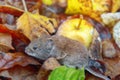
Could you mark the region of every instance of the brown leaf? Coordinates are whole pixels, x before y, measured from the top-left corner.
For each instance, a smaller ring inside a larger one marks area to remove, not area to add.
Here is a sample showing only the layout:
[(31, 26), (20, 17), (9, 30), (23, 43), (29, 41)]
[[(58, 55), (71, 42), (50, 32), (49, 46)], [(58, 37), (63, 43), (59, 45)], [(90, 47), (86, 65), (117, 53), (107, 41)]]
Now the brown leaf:
[(24, 67), (18, 66), (16, 66), (12, 68), (11, 69), (2, 71), (0, 74), (1, 76), (10, 78), (10, 80), (36, 80), (36, 76), (38, 71), (38, 68), (35, 66), (28, 66)]
[(56, 59), (54, 58), (50, 58), (46, 60), (43, 64), (39, 71), (39, 72), (37, 76), (37, 80), (47, 80), (48, 78), (48, 76), (51, 70), (54, 70), (56, 68), (60, 66), (60, 65)]
[(10, 50), (11, 50), (15, 49), (12, 47), (12, 39), (11, 35), (7, 34), (0, 33), (0, 51), (7, 52)]
[(12, 37), (12, 41), (13, 39), (12, 43), (16, 51), (23, 51), (24, 53), (24, 48), (29, 44), (30, 40), (23, 34), (18, 31), (14, 30), (11, 30), (7, 28), (7, 27), (1, 24), (0, 25), (0, 33), (6, 33), (11, 35)]
[(51, 57), (52, 58), (48, 58), (44, 63), (42, 66), (43, 67), (47, 70), (53, 70), (58, 67), (60, 66), (60, 64), (55, 58)]
[(55, 28), (57, 27), (57, 23), (55, 19), (49, 18), (46, 17), (38, 14), (32, 14), (28, 12), (26, 12), (18, 19), (17, 24), (17, 29), (19, 30), (24, 34), (31, 40), (32, 40), (41, 36), (41, 35), (46, 33), (47, 35), (48, 33), (52, 34), (56, 32)]
[(22, 15), (24, 11), (14, 7), (10, 6), (6, 5), (8, 6), (0, 6), (0, 12), (5, 13), (7, 13), (18, 17)]
[(38, 68), (33, 66), (29, 66), (25, 67), (15, 66), (14, 68), (10, 69), (9, 70), (9, 74), (12, 76), (12, 80), (37, 80), (36, 75), (37, 77), (38, 69)]
[(35, 65), (40, 65), (39, 62), (32, 58), (28, 56), (23, 53), (8, 53), (0, 52), (0, 71), (3, 70), (11, 68), (17, 65), (24, 66), (26, 66), (30, 64)]
[(87, 72), (85, 78), (86, 76), (85, 80), (103, 80), (103, 79), (96, 77), (91, 74)]
[(106, 75), (111, 76), (109, 77), (113, 78), (118, 75), (120, 75), (120, 52), (118, 52), (117, 55), (117, 57), (111, 59), (107, 58), (104, 58), (104, 61), (106, 66), (107, 72), (106, 70)]

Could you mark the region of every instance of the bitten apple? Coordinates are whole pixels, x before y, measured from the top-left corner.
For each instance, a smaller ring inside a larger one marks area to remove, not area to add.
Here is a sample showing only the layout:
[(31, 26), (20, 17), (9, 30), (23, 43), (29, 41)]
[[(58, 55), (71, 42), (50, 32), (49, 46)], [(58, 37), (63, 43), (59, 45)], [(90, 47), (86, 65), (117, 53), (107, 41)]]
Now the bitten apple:
[(79, 18), (75, 18), (75, 19), (66, 20), (65, 22), (61, 24), (58, 30), (57, 35), (61, 35), (68, 38), (82, 42), (86, 47), (90, 47), (89, 46), (92, 40), (92, 36), (94, 29), (93, 25), (84, 19)]

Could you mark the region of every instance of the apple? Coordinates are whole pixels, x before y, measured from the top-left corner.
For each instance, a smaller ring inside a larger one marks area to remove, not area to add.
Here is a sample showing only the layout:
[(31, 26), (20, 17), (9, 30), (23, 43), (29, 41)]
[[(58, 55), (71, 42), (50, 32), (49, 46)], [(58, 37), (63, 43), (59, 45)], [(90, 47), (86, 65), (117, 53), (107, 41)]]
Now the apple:
[(84, 19), (80, 18), (73, 18), (75, 19), (71, 19), (67, 20), (61, 24), (59, 28), (58, 29), (57, 35), (61, 35), (68, 38), (82, 42), (86, 47), (90, 47), (89, 46), (92, 41), (92, 39), (93, 35), (92, 37), (94, 29), (93, 25)]

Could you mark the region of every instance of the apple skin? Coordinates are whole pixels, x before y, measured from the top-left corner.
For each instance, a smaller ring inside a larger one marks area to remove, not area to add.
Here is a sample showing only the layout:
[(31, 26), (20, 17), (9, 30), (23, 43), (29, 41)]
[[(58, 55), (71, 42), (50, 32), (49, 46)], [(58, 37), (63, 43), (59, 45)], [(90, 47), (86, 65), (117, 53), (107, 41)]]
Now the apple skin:
[(57, 35), (61, 35), (68, 38), (82, 42), (86, 47), (90, 47), (89, 46), (92, 41), (93, 33), (94, 29), (93, 25), (89, 23), (89, 22), (84, 19), (79, 18), (75, 18), (75, 19), (66, 20), (66, 21), (62, 23), (58, 29)]

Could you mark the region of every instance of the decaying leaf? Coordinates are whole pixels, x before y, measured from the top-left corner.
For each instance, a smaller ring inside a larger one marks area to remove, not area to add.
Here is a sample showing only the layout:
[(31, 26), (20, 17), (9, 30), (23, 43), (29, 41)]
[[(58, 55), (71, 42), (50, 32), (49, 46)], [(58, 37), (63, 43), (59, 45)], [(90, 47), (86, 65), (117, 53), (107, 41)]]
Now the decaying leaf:
[(18, 31), (14, 30), (11, 30), (9, 29), (5, 26), (1, 24), (0, 25), (0, 33), (10, 34), (12, 37), (12, 43), (16, 51), (20, 51), (24, 52), (24, 48), (29, 44), (30, 40), (23, 34)]
[(112, 0), (112, 7), (111, 12), (116, 12), (119, 8), (120, 10), (120, 0)]
[(8, 70), (10, 75), (12, 76), (12, 80), (37, 80), (37, 78), (38, 68), (34, 66), (28, 66), (24, 67), (16, 66)]
[(115, 76), (120, 75), (120, 52), (118, 52), (117, 55), (117, 57), (111, 59), (107, 58), (104, 58), (104, 60), (106, 67), (107, 71), (106, 69), (106, 75), (111, 77), (112, 78), (117, 77)]
[(44, 16), (37, 14), (32, 14), (28, 12), (26, 12), (18, 19), (17, 24), (17, 29), (19, 30), (24, 34), (31, 40), (32, 40), (39, 37), (44, 33), (45, 34), (46, 32), (46, 34), (50, 33), (51, 34), (55, 33), (56, 30), (54, 29), (57, 27), (57, 23), (55, 19), (48, 18)]
[(68, 0), (68, 5), (65, 13), (68, 14), (78, 14), (79, 13), (90, 16), (92, 18), (100, 22), (101, 21), (100, 17), (100, 13), (101, 15), (102, 13), (110, 11), (111, 1), (112, 0)]
[(116, 23), (116, 22), (120, 20), (120, 12), (115, 12), (117, 13), (105, 13), (101, 15), (102, 20), (105, 25), (108, 25), (108, 27), (113, 27)]
[(0, 4), (0, 12), (4, 13), (8, 13), (18, 17), (22, 15), (24, 11), (19, 9), (12, 6), (7, 6), (9, 5), (5, 6), (1, 6)]
[(87, 72), (85, 76), (85, 80), (103, 80), (103, 79), (96, 77), (91, 74)]
[(52, 58), (48, 58), (44, 63), (42, 66), (43, 67), (47, 70), (53, 70), (61, 65), (59, 63), (55, 58), (51, 57)]
[[(10, 75), (8, 71), (9, 70), (4, 70), (6, 71), (1, 71), (0, 74), (0, 76), (10, 78), (8, 79), (7, 80), (11, 79), (9, 80), (12, 80)], [(5, 80), (6, 80), (6, 79), (5, 78)]]
[(103, 41), (102, 42), (102, 53), (104, 57), (111, 58), (116, 57), (117, 53), (116, 54), (116, 50), (113, 44), (110, 40), (105, 40)]
[(39, 72), (37, 76), (37, 80), (48, 80), (48, 76), (51, 71), (52, 70), (53, 70), (58, 67), (60, 66), (60, 65), (56, 59), (54, 58), (50, 58), (46, 60), (43, 64), (39, 71)]
[(10, 34), (6, 34), (0, 33), (0, 51), (7, 52), (10, 50), (11, 50), (15, 49), (12, 47), (12, 38)]
[(120, 21), (117, 23), (116, 23), (113, 29), (113, 37), (115, 41), (119, 48), (120, 48)]
[(0, 52), (0, 71), (3, 70), (11, 68), (17, 65), (24, 66), (22, 67), (29, 65), (29, 64), (36, 65), (40, 65), (39, 62), (32, 58), (28, 56), (23, 53), (18, 53), (20, 52), (16, 53), (8, 53)]
[[(8, 69), (10, 70), (5, 70), (1, 72), (0, 73), (1, 76), (9, 78), (11, 80), (36, 80), (36, 77), (38, 72), (38, 68), (34, 66), (29, 66), (23, 67), (19, 66), (15, 66), (15, 67)], [(4, 80), (3, 78), (2, 80)], [(5, 78), (5, 80), (6, 80), (6, 79)]]

